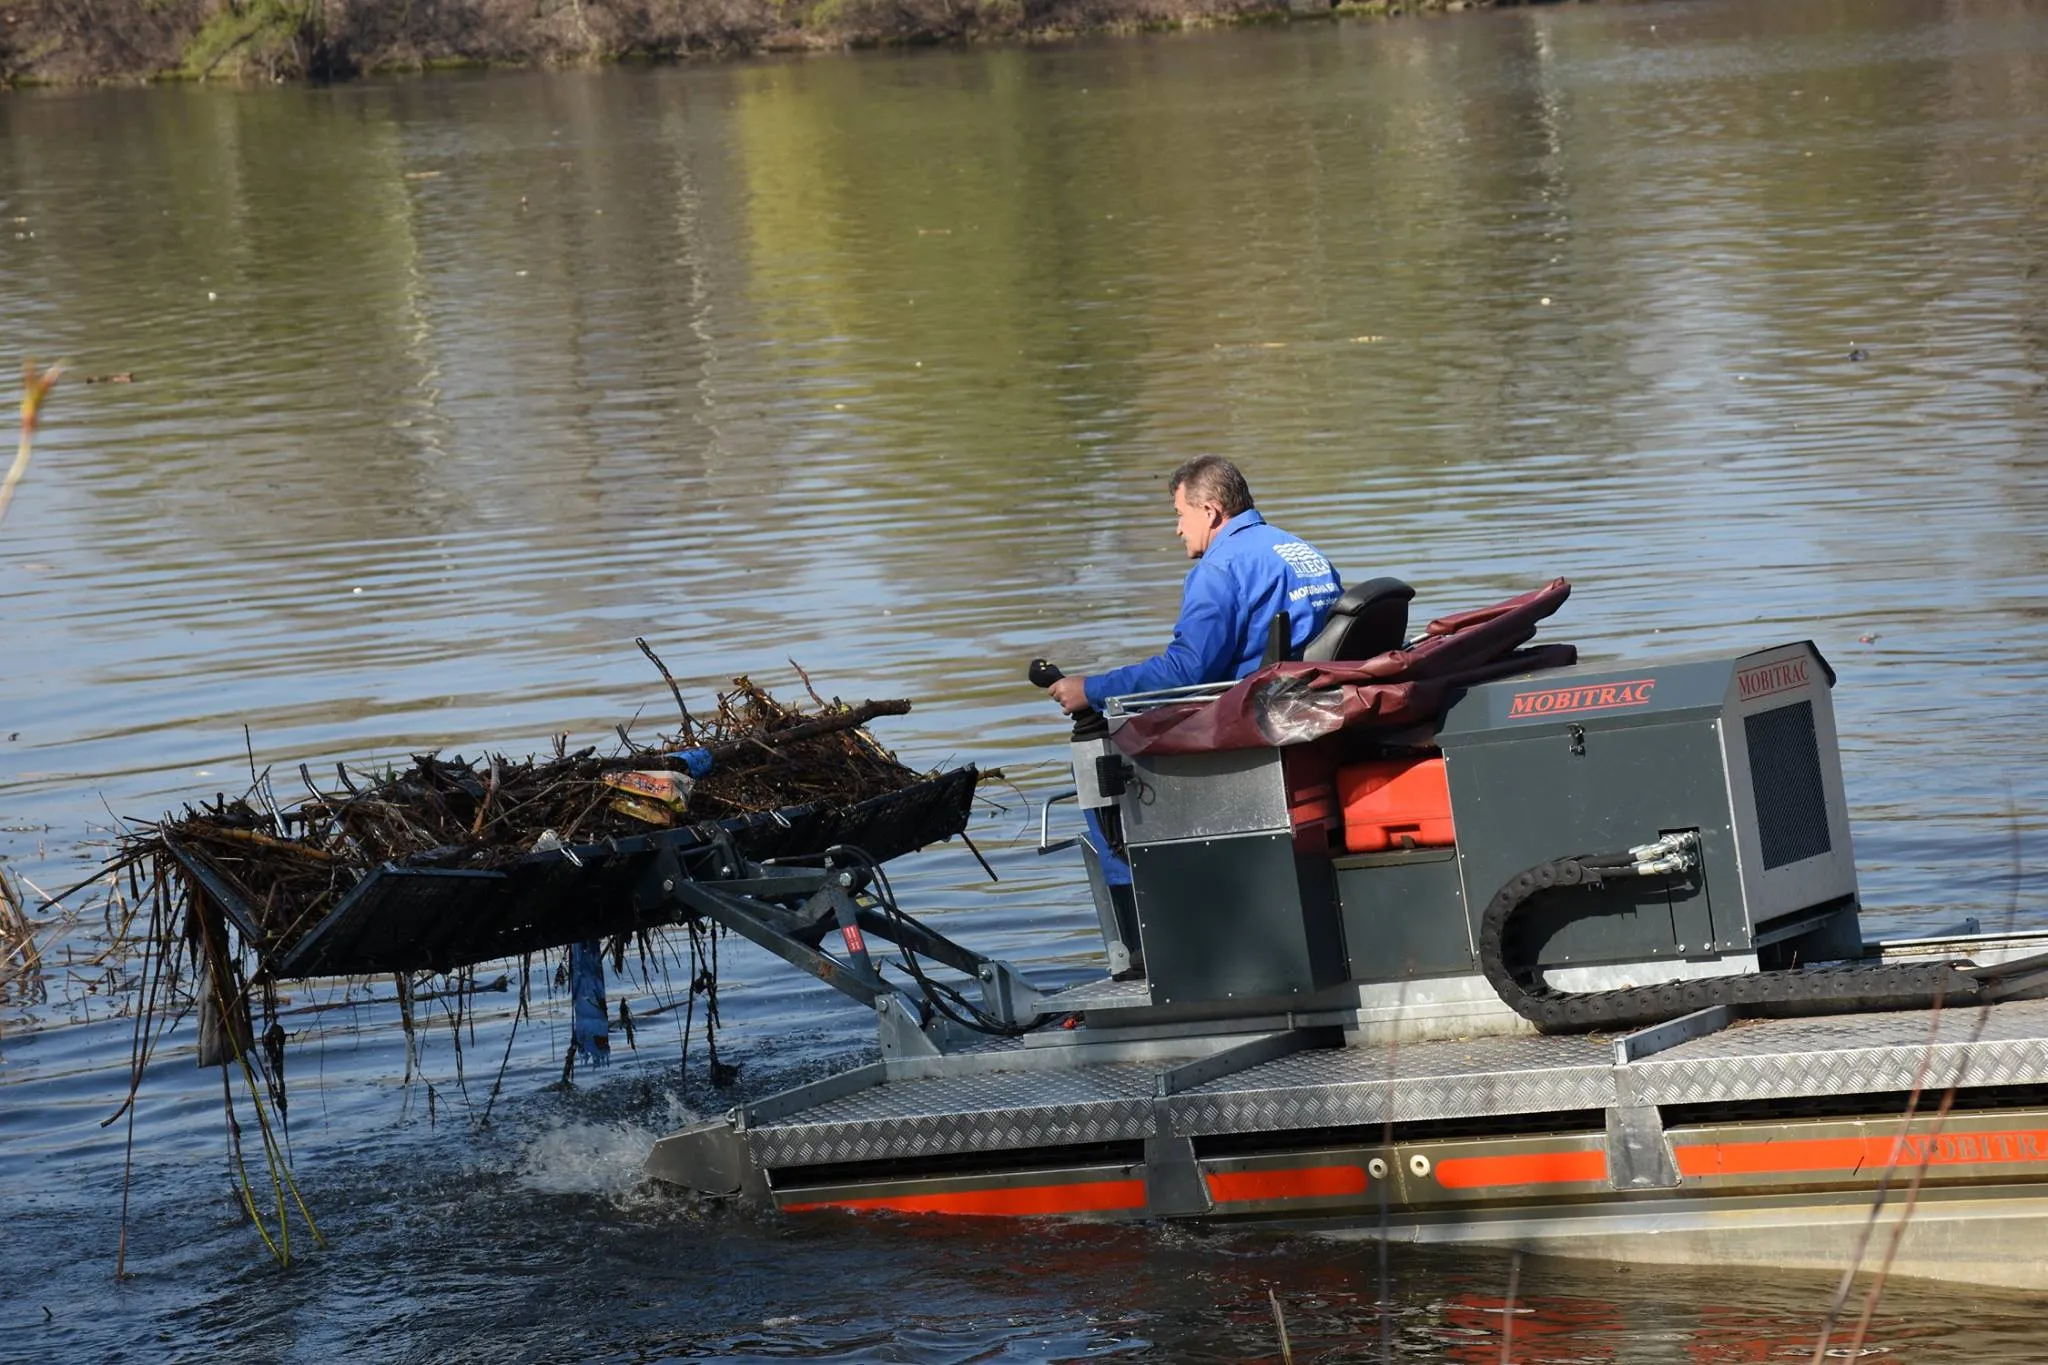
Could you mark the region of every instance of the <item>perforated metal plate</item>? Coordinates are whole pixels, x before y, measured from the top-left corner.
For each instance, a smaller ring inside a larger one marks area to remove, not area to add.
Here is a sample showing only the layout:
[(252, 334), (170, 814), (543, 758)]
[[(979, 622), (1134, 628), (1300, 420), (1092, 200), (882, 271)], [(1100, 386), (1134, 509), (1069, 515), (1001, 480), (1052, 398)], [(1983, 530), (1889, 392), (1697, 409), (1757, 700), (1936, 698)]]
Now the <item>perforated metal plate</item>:
[(1765, 869), (1776, 868), (1830, 851), (1831, 843), (1823, 770), (1816, 737), (1813, 702), (1808, 700), (1745, 717), (1745, 741), (1750, 755), (1753, 791)]

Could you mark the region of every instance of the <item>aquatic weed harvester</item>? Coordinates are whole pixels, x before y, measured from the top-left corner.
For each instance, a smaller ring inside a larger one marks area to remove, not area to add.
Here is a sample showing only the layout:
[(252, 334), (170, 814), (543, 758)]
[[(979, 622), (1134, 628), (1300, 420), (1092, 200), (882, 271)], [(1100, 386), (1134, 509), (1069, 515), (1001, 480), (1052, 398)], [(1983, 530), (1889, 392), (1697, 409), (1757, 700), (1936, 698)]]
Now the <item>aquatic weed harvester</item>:
[[(1641, 664), (1581, 664), (1570, 645), (1530, 643), (1570, 593), (1564, 581), (1408, 632), (1409, 587), (1383, 578), (1350, 590), (1299, 660), (1280, 655), (1242, 682), (1117, 698), (1075, 723), (1072, 786), (1044, 806), (1038, 851), (1080, 850), (1105, 948), (1102, 977), (1056, 991), (931, 929), (897, 902), (884, 863), (964, 831), (976, 771), (899, 776), (880, 795), (669, 821), (669, 827), (536, 842), (482, 858), (462, 840), (367, 868), (266, 953), (261, 899), (222, 857), (171, 837), (164, 847), (277, 976), (438, 969), (563, 943), (690, 923), (741, 934), (873, 1012), (881, 1057), (661, 1138), (646, 1171), (701, 1195), (789, 1213), (835, 1210), (966, 1216), (1214, 1220), (1629, 1259), (1837, 1268), (1867, 1240), (1893, 1184), (1914, 1190), (1893, 1272), (2026, 1287), (2048, 1286), (2034, 1231), (2048, 1208), (2048, 999), (2048, 932), (1875, 942), (1864, 938), (1826, 662), (1811, 642)], [(650, 789), (614, 795), (659, 804), (663, 773), (690, 774), (689, 752), (633, 752), (624, 761)], [(449, 785), (456, 823), (488, 823), (492, 774), (470, 766)], [(1056, 837), (1075, 809), (1091, 814), (1086, 832)]]
[[(1882, 942), (1864, 938), (1826, 662), (1811, 642), (1644, 664), (1580, 665), (1570, 646), (1528, 643), (1570, 592), (1563, 582), (1407, 633), (1408, 586), (1382, 579), (1351, 590), (1300, 661), (1277, 658), (1240, 683), (1119, 698), (1075, 726), (1072, 789), (1046, 806), (1039, 851), (1081, 848), (1105, 944), (1105, 976), (1058, 992), (922, 930), (902, 912), (878, 863), (847, 849), (804, 872), (706, 855), (659, 860), (634, 895), (686, 904), (760, 941), (875, 1012), (881, 1060), (754, 1102), (660, 1140), (646, 1170), (699, 1193), (784, 1211), (1251, 1221), (1353, 1235), (1655, 1260), (1838, 1267), (1873, 1219), (1873, 1191), (1911, 1181), (1917, 1198), (1894, 1272), (2034, 1287), (2048, 1284), (2036, 1230), (2048, 1204), (2048, 1000), (2048, 934), (2012, 933)], [(1095, 812), (1094, 833), (1056, 839), (1051, 820), (1068, 803)], [(888, 977), (874, 939), (903, 949)]]

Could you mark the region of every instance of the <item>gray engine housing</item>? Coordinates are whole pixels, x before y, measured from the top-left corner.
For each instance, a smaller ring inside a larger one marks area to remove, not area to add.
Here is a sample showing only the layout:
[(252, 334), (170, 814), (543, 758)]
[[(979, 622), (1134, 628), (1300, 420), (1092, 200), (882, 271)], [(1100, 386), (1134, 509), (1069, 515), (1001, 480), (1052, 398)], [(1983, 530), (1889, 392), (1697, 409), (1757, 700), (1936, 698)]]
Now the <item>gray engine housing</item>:
[(1706, 971), (1749, 970), (1760, 952), (1765, 966), (1859, 956), (1854, 861), (1830, 694), (1834, 673), (1810, 640), (1741, 655), (1684, 658), (1647, 666), (1587, 665), (1473, 688), (1449, 710), (1437, 738), (1446, 759), (1469, 932), (1475, 944), (1486, 905), (1506, 881), (1535, 864), (1570, 855), (1618, 851), (1682, 829), (1699, 831), (1704, 867), (1688, 879), (1629, 882), (1531, 908), (1546, 981), (1571, 990), (1621, 985), (1599, 972), (1607, 964), (1690, 959)]

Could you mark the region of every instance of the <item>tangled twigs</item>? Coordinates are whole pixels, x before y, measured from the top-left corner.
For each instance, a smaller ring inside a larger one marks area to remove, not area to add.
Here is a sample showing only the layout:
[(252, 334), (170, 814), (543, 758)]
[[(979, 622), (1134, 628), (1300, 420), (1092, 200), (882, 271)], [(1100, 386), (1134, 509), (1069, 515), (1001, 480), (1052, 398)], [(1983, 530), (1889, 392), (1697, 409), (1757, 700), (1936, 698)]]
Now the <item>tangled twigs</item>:
[[(823, 701), (809, 710), (784, 705), (747, 677), (739, 677), (708, 717), (683, 711), (683, 729), (650, 748), (634, 745), (607, 757), (558, 742), (553, 755), (514, 760), (492, 753), (474, 761), (431, 753), (413, 756), (409, 767), (374, 774), (338, 768), (339, 789), (326, 791), (304, 764), (298, 770), (307, 795), (289, 810), (261, 791), (189, 805), (182, 815), (139, 829), (124, 842), (123, 864), (143, 863), (191, 896), (196, 891), (181, 852), (200, 858), (255, 921), (238, 924), (249, 946), (268, 959), (288, 952), (373, 869), (383, 864), (493, 870), (525, 857), (550, 833), (565, 844), (645, 833), (653, 823), (714, 821), (805, 805), (839, 809), (902, 790), (920, 780), (861, 728), (875, 718), (909, 711), (907, 700)], [(628, 771), (682, 771), (687, 761), (670, 756), (685, 746), (709, 751), (712, 769), (696, 780), (682, 813), (624, 799), (612, 779)]]
[(684, 700), (679, 687), (669, 670), (644, 637), (636, 637), (635, 644), (660, 673), (672, 693), (680, 712), (683, 729), (680, 738), (689, 743), (694, 726), (694, 721)]
[[(135, 1092), (153, 1050), (177, 1020), (199, 1011), (203, 1052), (222, 1067), (231, 1161), (245, 1213), (280, 1263), (291, 1258), (293, 1224), (320, 1238), (290, 1175), (284, 1057), (288, 1034), (279, 1017), (275, 971), (333, 967), (331, 957), (291, 958), (342, 902), (389, 863), (411, 871), (498, 871), (542, 851), (642, 834), (659, 825), (693, 825), (807, 806), (803, 819), (831, 829), (830, 818), (883, 797), (906, 848), (959, 832), (957, 824), (926, 835), (945, 814), (913, 787), (946, 794), (965, 819), (967, 769), (928, 779), (902, 765), (862, 727), (878, 716), (905, 714), (909, 701), (826, 702), (799, 670), (814, 707), (787, 706), (743, 676), (708, 711), (691, 712), (663, 667), (682, 714), (681, 730), (650, 745), (627, 741), (606, 757), (556, 736), (549, 754), (516, 760), (491, 752), (476, 760), (425, 752), (379, 772), (336, 766), (331, 786), (297, 764), (305, 795), (289, 805), (274, 794), (250, 744), (251, 787), (238, 798), (220, 792), (156, 823), (130, 826), (117, 857), (96, 875), (128, 880), (134, 907), (147, 907), (149, 921), (128, 1099), (107, 1121), (133, 1120)], [(652, 1011), (620, 1009), (619, 1028), (631, 1044), (634, 1028), (662, 1009), (680, 1007), (685, 1056), (699, 1016), (713, 1084), (729, 1084), (738, 1069), (718, 1057), (718, 934), (707, 922), (687, 918), (689, 980), (677, 999)], [(407, 1047), (407, 1083), (424, 1078), (417, 1002), (437, 998), (411, 966), (394, 976)], [(450, 945), (432, 898), (389, 900), (392, 933)], [(455, 1083), (467, 1104), (462, 1023), (475, 1007), (474, 978), (458, 977), (445, 1012), (456, 1039)], [(477, 1121), (488, 1122), (521, 1021), (530, 1015), (525, 964), (500, 1067)], [(0, 968), (20, 903), (0, 895)], [(891, 837), (870, 807), (847, 817), (867, 836)], [(625, 973), (624, 939), (607, 933), (612, 971)], [(242, 1114), (254, 1118), (257, 1141), (243, 1148)], [(787, 831), (813, 828), (785, 819), (755, 821)], [(500, 941), (473, 935), (465, 941), (472, 950)], [(437, 959), (444, 964), (468, 960), (452, 949)], [(251, 1000), (262, 1002), (261, 1029), (251, 1017)], [(426, 1082), (430, 1116), (438, 1090)], [(642, 977), (652, 975), (642, 941)]]

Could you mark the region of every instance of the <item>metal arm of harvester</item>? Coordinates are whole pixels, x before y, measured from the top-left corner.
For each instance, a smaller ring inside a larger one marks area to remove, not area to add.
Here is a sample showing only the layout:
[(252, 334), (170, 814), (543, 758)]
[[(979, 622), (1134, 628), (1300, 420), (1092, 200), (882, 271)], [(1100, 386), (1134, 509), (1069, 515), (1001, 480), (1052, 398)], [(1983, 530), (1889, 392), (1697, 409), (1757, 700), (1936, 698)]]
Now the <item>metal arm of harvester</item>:
[[(1021, 1031), (1039, 1021), (1041, 994), (1013, 967), (969, 950), (901, 912), (888, 897), (874, 894), (875, 876), (857, 857), (826, 859), (821, 867), (749, 862), (722, 839), (692, 849), (663, 848), (635, 892), (636, 904), (646, 911), (677, 905), (737, 933), (877, 1012), (885, 1053), (940, 1054), (952, 1030), (947, 1025), (993, 1032)], [(979, 1007), (941, 998), (947, 989), (929, 980), (916, 961), (922, 957), (974, 978), (982, 996)], [(871, 937), (904, 949), (903, 964), (916, 990), (886, 981), (867, 943)], [(843, 956), (826, 951), (823, 940), (836, 929), (842, 937)]]

